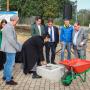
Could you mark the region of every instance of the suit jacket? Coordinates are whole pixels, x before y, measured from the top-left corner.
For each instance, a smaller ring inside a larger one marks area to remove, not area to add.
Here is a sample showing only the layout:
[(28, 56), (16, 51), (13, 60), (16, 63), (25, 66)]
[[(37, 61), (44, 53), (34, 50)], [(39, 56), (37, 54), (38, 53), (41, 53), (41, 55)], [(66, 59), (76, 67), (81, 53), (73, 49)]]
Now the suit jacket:
[[(77, 49), (85, 49), (86, 47), (87, 42), (88, 38), (88, 34), (87, 34), (86, 30), (85, 30), (82, 28), (81, 27), (78, 33), (77, 40), (76, 38), (76, 43)], [(73, 32), (73, 38), (74, 40), (75, 33), (75, 29)], [(83, 46), (80, 46), (80, 42), (81, 44), (83, 41)]]
[(17, 38), (14, 27), (11, 23), (7, 23), (9, 24), (6, 24), (2, 30), (2, 39), (1, 50), (5, 52), (12, 53), (17, 53), (15, 52), (20, 51), (21, 47), (19, 43), (17, 42)]
[[(57, 27), (55, 26), (53, 26), (54, 29), (52, 30), (54, 30), (55, 42), (56, 43), (60, 42), (59, 41), (59, 32)], [(47, 35), (48, 31), (48, 27), (49, 26), (45, 27), (45, 32)]]
[[(36, 24), (32, 24), (31, 27), (31, 36), (33, 36), (40, 35), (38, 27)], [(42, 36), (45, 32), (44, 27), (45, 26), (41, 25), (41, 34)]]

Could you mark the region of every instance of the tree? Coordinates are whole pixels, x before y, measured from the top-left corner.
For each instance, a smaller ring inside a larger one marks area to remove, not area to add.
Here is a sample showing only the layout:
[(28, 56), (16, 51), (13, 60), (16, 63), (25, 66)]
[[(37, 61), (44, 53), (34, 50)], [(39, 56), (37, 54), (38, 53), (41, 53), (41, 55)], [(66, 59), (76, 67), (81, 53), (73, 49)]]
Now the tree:
[[(71, 4), (73, 3), (69, 0), (10, 0), (10, 7), (11, 5), (10, 10), (18, 10), (19, 11), (19, 15), (22, 16), (26, 17), (27, 16), (34, 16), (38, 15), (43, 17), (47, 17), (45, 18), (50, 17), (55, 18), (56, 17), (60, 17), (61, 16), (63, 12), (63, 8), (66, 3), (71, 3)], [(6, 0), (2, 0), (2, 10), (5, 10)]]
[(80, 21), (81, 25), (86, 26), (88, 26), (90, 22), (90, 10), (83, 9), (79, 11), (78, 14), (78, 20)]

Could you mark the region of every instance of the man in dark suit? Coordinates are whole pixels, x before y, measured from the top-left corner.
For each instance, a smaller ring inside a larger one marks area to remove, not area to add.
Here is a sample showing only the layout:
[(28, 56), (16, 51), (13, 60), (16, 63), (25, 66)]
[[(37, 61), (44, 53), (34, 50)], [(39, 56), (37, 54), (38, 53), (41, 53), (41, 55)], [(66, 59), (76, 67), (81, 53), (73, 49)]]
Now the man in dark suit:
[[(50, 36), (50, 41), (47, 43), (46, 43), (45, 47), (46, 45), (46, 59), (47, 63), (51, 63), (55, 64), (54, 60), (55, 58), (55, 53), (57, 45), (57, 44), (59, 41), (59, 32), (57, 27), (55, 26), (53, 26), (53, 19), (49, 18), (51, 19), (48, 19), (48, 25), (45, 29), (45, 32), (49, 34)], [(50, 53), (50, 48), (51, 50), (51, 55), (49, 55)], [(51, 57), (50, 58), (50, 56), (51, 56)]]

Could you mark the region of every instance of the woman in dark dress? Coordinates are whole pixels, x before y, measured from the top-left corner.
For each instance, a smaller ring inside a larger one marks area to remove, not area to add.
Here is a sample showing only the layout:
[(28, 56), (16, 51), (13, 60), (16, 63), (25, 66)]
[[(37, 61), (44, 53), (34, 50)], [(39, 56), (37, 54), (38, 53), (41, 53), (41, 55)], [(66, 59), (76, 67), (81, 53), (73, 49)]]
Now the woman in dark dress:
[[(0, 70), (2, 70), (4, 66), (5, 60), (6, 62), (6, 56), (4, 51), (3, 53), (0, 49)], [(2, 37), (2, 29), (7, 23), (8, 22), (4, 19), (3, 18), (0, 24), (0, 47), (1, 49)]]
[(23, 64), (23, 72), (26, 74), (30, 72), (31, 71), (33, 71), (33, 75), (32, 78), (41, 78), (41, 76), (37, 75), (36, 70), (37, 65), (38, 61), (38, 56), (40, 59), (40, 61), (44, 61), (43, 53), (43, 49), (44, 43), (49, 41), (50, 36), (47, 34), (42, 35), (44, 36), (34, 36), (29, 39), (23, 44), (21, 53), (21, 57)]

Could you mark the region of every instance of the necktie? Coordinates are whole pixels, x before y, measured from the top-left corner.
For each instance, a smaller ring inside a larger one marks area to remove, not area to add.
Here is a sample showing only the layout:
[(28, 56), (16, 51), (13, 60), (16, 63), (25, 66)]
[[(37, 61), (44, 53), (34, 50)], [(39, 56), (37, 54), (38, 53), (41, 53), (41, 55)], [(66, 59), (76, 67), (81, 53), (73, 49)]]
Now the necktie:
[(50, 40), (52, 43), (52, 28), (50, 28)]

